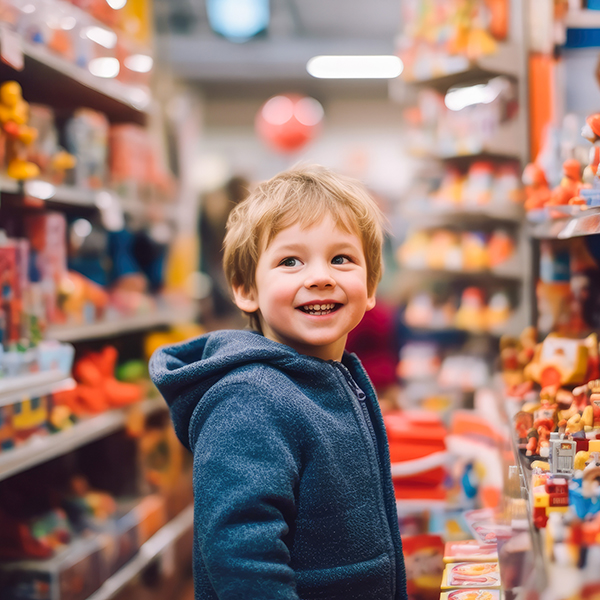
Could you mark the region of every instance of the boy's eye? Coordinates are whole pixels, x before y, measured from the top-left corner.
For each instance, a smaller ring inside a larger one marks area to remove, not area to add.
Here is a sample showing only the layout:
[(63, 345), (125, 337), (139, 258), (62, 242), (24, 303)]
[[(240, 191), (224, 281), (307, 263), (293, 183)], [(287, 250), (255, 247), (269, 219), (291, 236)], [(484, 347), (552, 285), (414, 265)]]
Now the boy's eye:
[(300, 261), (296, 258), (292, 257), (290, 257), (283, 259), (279, 264), (279, 266), (292, 267), (298, 266)]
[(337, 255), (339, 256), (335, 256), (332, 260), (332, 264), (345, 264), (349, 262), (350, 262), (350, 258), (348, 256), (342, 255)]

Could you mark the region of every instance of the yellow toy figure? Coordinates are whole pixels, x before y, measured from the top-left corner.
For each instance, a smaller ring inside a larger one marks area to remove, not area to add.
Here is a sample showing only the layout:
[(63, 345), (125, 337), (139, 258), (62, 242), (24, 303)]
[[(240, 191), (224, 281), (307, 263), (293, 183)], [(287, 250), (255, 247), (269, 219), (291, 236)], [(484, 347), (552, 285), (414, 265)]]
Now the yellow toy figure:
[(7, 81), (0, 86), (0, 125), (5, 135), (7, 166), (7, 175), (13, 179), (22, 180), (34, 178), (39, 175), (39, 168), (33, 163), (26, 160), (23, 156), (26, 147), (36, 139), (38, 130), (27, 125), (29, 114), (29, 106), (22, 96), (21, 86), (16, 81)]

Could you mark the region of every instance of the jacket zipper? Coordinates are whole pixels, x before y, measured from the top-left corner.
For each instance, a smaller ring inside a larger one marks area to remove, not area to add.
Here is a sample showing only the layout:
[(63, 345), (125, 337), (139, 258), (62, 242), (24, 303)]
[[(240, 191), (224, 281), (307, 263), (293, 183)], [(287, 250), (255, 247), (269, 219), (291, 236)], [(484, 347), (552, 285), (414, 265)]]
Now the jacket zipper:
[[(332, 361), (334, 365), (339, 369), (357, 397), (364, 418), (372, 440), (375, 452), (380, 479), (383, 481), (384, 477), (380, 454), (376, 436), (368, 408), (365, 393), (356, 382), (349, 371), (346, 366), (338, 362)], [(396, 570), (398, 566), (396, 562), (395, 550), (392, 545), (390, 556), (391, 561), (392, 593), (395, 599), (396, 595), (396, 579), (397, 575)], [(385, 509), (386, 519), (388, 519), (387, 509)], [(387, 522), (388, 529), (392, 526)], [(393, 538), (390, 530), (390, 540)], [(385, 500), (382, 498), (384, 506), (385, 508)]]

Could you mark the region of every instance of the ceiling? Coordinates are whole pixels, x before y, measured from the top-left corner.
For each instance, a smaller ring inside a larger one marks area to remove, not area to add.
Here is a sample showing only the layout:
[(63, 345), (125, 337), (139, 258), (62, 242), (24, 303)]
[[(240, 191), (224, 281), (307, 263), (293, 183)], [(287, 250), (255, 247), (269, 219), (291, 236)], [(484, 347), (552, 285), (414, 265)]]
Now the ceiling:
[(392, 54), (400, 22), (400, 0), (270, 0), (271, 19), (265, 34), (243, 43), (233, 43), (213, 32), (208, 22), (204, 0), (154, 0), (157, 33), (155, 53), (160, 64), (176, 76), (200, 85), (206, 94), (216, 96), (229, 96), (242, 93), (262, 96), (280, 91), (282, 86), (318, 96), (376, 96), (387, 95), (388, 85), (386, 81), (376, 80), (351, 81), (347, 80), (326, 81), (313, 79), (306, 71), (306, 63), (313, 56), (321, 54)]

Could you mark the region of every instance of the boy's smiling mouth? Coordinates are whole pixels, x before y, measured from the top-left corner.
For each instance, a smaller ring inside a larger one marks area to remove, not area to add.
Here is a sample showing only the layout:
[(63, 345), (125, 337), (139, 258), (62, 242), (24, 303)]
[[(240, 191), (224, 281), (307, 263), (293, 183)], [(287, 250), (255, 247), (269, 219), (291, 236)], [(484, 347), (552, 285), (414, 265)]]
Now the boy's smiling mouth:
[(307, 314), (314, 316), (321, 316), (329, 314), (338, 310), (342, 305), (338, 303), (325, 302), (323, 303), (314, 303), (308, 304), (298, 307), (298, 309)]

